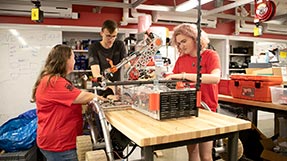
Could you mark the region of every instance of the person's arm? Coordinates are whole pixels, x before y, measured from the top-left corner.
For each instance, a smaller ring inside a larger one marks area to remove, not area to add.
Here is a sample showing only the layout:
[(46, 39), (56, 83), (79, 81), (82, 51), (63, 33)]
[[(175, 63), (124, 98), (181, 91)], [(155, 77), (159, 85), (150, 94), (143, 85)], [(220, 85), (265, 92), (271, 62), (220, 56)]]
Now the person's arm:
[(91, 44), (89, 47), (88, 51), (89, 59), (89, 65), (91, 69), (92, 73), (92, 75), (94, 78), (101, 77), (100, 71), (99, 60), (98, 56), (96, 55), (98, 54), (96, 44)]
[[(220, 75), (221, 73), (220, 69), (215, 69), (213, 70), (212, 70), (210, 74), (202, 74), (201, 79), (201, 83), (206, 84), (215, 84), (219, 83), (220, 79)], [(182, 73), (180, 74), (182, 78), (180, 79), (184, 79), (194, 82), (196, 82), (197, 76), (197, 74), (186, 73)]]
[(82, 91), (73, 102), (75, 104), (86, 104), (93, 100), (96, 96), (98, 99), (105, 100), (103, 97), (95, 95), (95, 94), (90, 92)]
[[(208, 57), (204, 57), (209, 59), (206, 60), (208, 60), (207, 65), (208, 63), (208, 68), (207, 68), (210, 72), (202, 74), (201, 77), (201, 83), (206, 84), (215, 84), (219, 83), (221, 75), (220, 64), (220, 62), (218, 54), (213, 51), (214, 52), (208, 51), (206, 52), (212, 52), (210, 53), (209, 53)], [(175, 79), (188, 80), (194, 82), (198, 81), (197, 80), (197, 74), (195, 73), (188, 73), (182, 72), (180, 73), (178, 68), (178, 63), (179, 57), (178, 60), (177, 59), (173, 72), (178, 74), (172, 74), (167, 76), (166, 79)]]
[[(221, 73), (220, 69), (215, 69), (209, 74), (202, 74), (201, 79), (201, 83), (208, 84), (215, 84), (219, 83), (220, 79), (220, 73)], [(166, 79), (173, 79), (186, 80), (194, 82), (196, 82), (197, 78), (197, 74), (189, 73), (182, 72), (182, 73), (175, 74), (171, 74), (166, 77)]]
[(98, 65), (91, 65), (92, 76), (95, 78), (102, 77), (102, 75), (100, 73), (100, 66)]

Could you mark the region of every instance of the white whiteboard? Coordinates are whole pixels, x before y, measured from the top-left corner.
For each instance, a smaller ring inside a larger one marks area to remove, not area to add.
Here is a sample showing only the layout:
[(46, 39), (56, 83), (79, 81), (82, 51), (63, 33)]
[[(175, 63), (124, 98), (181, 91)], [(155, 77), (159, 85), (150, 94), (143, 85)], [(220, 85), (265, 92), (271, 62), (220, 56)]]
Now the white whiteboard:
[(19, 29), (15, 30), (5, 29), (0, 29), (0, 98), (0, 126), (7, 121), (12, 118), (17, 116), (22, 113), (33, 108), (35, 108), (35, 104), (30, 102), (32, 91), (33, 86), (49, 52), (54, 45), (62, 43), (62, 31), (51, 31), (36, 29)]

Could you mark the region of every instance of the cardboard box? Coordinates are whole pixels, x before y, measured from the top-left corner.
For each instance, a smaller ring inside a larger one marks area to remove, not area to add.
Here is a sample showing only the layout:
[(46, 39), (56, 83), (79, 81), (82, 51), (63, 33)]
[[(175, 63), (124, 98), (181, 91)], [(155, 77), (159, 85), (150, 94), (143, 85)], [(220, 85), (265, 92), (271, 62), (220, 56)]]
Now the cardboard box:
[(246, 74), (259, 75), (273, 75), (273, 71), (272, 68), (247, 68), (245, 69), (246, 73)]
[(280, 67), (273, 67), (271, 68), (246, 68), (245, 70), (246, 74), (261, 75), (273, 75), (282, 76), (282, 68)]
[(106, 161), (108, 160), (104, 150), (96, 150), (94, 151), (89, 151), (85, 153), (85, 159), (86, 157), (85, 161), (96, 161), (94, 160)]
[(262, 158), (266, 160), (273, 161), (280, 161), (287, 160), (287, 156), (285, 156), (279, 153), (277, 153), (273, 151), (273, 147), (277, 145), (272, 141), (272, 140), (270, 137), (269, 139), (265, 139), (261, 140), (261, 144), (263, 145), (264, 149), (262, 153), (261, 154), (261, 158)]
[[(287, 84), (287, 66), (286, 68), (278, 67), (273, 67), (272, 69), (273, 75), (276, 75), (281, 76), (284, 84)], [(283, 74), (284, 73), (286, 74)]]
[(261, 155), (261, 159), (262, 158), (266, 160), (273, 161), (282, 161), (287, 160), (287, 157), (282, 155), (283, 154), (276, 153), (270, 150), (263, 150), (263, 151)]
[(281, 67), (273, 67), (272, 70), (273, 75), (277, 75), (282, 76), (281, 69)]

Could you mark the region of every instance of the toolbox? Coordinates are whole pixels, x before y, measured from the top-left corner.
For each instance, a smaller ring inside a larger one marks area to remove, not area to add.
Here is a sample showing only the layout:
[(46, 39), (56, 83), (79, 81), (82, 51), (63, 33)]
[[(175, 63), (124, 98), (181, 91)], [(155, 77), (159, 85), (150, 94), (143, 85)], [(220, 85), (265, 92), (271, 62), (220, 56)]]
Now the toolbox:
[(230, 86), (229, 88), (230, 79), (221, 79), (218, 85), (218, 93), (220, 94), (227, 95), (231, 95)]
[(280, 85), (282, 82), (282, 77), (280, 76), (260, 76), (256, 75), (238, 74), (234, 74), (230, 76), (231, 79), (229, 84), (230, 88), (231, 94), (234, 98), (239, 98), (252, 100), (268, 102), (271, 102), (271, 97), (270, 86)]

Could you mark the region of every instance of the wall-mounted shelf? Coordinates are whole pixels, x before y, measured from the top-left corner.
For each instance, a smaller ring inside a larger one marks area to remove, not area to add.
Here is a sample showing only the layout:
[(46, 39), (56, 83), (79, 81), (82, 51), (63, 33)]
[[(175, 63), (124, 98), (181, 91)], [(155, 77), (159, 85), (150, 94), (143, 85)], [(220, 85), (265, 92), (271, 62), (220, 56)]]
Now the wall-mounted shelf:
[[(228, 78), (230, 74), (239, 73), (245, 73), (245, 65), (243, 68), (241, 64), (237, 67), (231, 67), (230, 69), (230, 64), (234, 63), (242, 63), (247, 62), (251, 60), (251, 56), (257, 56), (262, 53), (264, 53), (270, 48), (277, 48), (282, 49), (287, 48), (287, 45), (286, 40), (258, 38), (243, 37), (239, 36), (235, 36), (217, 35), (209, 34), (210, 42), (210, 43), (215, 49), (219, 55), (221, 63), (222, 78)], [(238, 47), (248, 48), (248, 52), (237, 52), (233, 51), (233, 48), (237, 48)]]
[(229, 71), (245, 71), (245, 69), (243, 68), (230, 68)]
[(250, 54), (246, 54), (238, 53), (230, 53), (229, 56), (252, 56)]
[(253, 41), (239, 40), (229, 40), (229, 47), (230, 45), (229, 51), (230, 49), (229, 58), (229, 65), (228, 74), (241, 73), (245, 73), (245, 68), (248, 68), (248, 63), (249, 65), (251, 57), (253, 54), (254, 43)]

